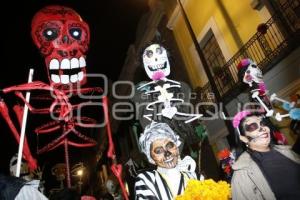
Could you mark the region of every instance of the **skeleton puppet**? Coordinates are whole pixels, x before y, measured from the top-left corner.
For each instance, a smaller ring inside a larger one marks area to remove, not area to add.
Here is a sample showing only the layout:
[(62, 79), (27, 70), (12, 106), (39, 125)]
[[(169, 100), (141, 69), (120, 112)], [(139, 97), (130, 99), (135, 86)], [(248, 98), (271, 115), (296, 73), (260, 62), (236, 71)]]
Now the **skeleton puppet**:
[[(266, 116), (271, 117), (269, 116), (274, 116), (276, 120), (281, 121), (283, 117), (289, 117), (295, 120), (300, 120), (300, 109), (296, 108), (294, 108), (295, 103), (293, 102), (289, 102), (278, 97), (275, 93), (270, 96), (271, 97), (267, 96), (267, 92), (263, 78), (262, 72), (259, 68), (256, 63), (251, 60), (252, 59), (246, 58), (248, 59), (242, 59), (238, 65), (238, 71), (239, 69), (238, 75), (241, 80), (245, 83), (248, 84), (251, 89), (251, 97), (260, 103), (265, 110), (266, 112)], [(274, 113), (271, 102), (275, 101), (275, 100), (280, 102), (283, 103), (283, 108), (289, 112), (290, 113), (282, 115), (279, 113)]]
[(138, 175), (136, 179), (135, 188), (136, 199), (174, 199), (176, 195), (182, 194), (187, 183), (188, 179), (197, 179), (196, 172), (195, 174), (196, 163), (191, 157), (187, 156), (181, 160), (179, 153), (179, 147), (181, 143), (179, 136), (165, 123), (159, 123), (153, 122), (145, 128), (139, 139), (140, 149), (146, 155), (149, 162), (157, 166), (157, 170), (143, 172)]
[(147, 75), (152, 81), (144, 84), (138, 87), (137, 88), (133, 101), (135, 101), (137, 108), (140, 122), (143, 128), (153, 121), (167, 123), (184, 138), (186, 138), (188, 143), (192, 143), (196, 141), (194, 131), (188, 123), (189, 123), (201, 117), (201, 114), (190, 114), (188, 105), (190, 97), (190, 88), (184, 83), (168, 79), (167, 77), (170, 73), (170, 65), (166, 49), (162, 45), (154, 43), (145, 48), (142, 56), (144, 68)]
[[(276, 98), (276, 94), (271, 95), (271, 97), (268, 96), (265, 84), (263, 80), (263, 77), (262, 72), (259, 68), (255, 62), (248, 58), (241, 60), (237, 67), (239, 71), (238, 72), (239, 79), (246, 84), (252, 89), (250, 92), (251, 97), (254, 101), (258, 102), (265, 111), (265, 115), (268, 117), (275, 117), (276, 120), (281, 121), (282, 117), (289, 116), (292, 118), (297, 117), (297, 116), (293, 114), (299, 112), (298, 109), (292, 109), (290, 110), (290, 114), (286, 115), (282, 115), (279, 113), (274, 114), (274, 111), (272, 106), (272, 102), (276, 99), (283, 102), (288, 103), (290, 103), (277, 97)], [(275, 128), (269, 120), (268, 121), (270, 125), (274, 129), (273, 134), (278, 144), (287, 144), (287, 140), (285, 136)]]
[[(108, 157), (114, 160), (111, 168), (123, 187), (121, 179), (121, 165), (116, 165), (114, 146), (112, 141), (110, 125), (108, 116), (107, 97), (102, 95), (102, 89), (98, 87), (82, 87), (87, 82), (86, 69), (86, 55), (89, 44), (90, 34), (88, 24), (83, 21), (78, 13), (72, 9), (67, 7), (53, 5), (55, 6), (47, 6), (38, 11), (32, 19), (31, 30), (31, 34), (34, 42), (40, 51), (45, 60), (49, 83), (49, 85), (40, 81), (9, 87), (4, 89), (4, 93), (14, 92), (29, 108), (32, 113), (39, 114), (50, 114), (53, 120), (35, 129), (35, 133), (39, 135), (46, 134), (60, 133), (58, 137), (50, 142), (46, 145), (38, 150), (38, 154), (50, 151), (60, 146), (64, 147), (66, 167), (67, 171), (67, 181), (68, 187), (71, 187), (69, 162), (69, 155), (68, 150), (69, 146), (78, 147), (91, 147), (97, 144), (95, 140), (82, 133), (82, 131), (87, 131), (86, 128), (92, 128), (96, 126), (96, 120), (86, 116), (77, 115), (76, 110), (85, 106), (91, 105), (92, 100), (99, 99), (103, 102), (96, 102), (96, 105), (101, 105), (103, 108), (109, 142)], [(31, 98), (41, 102), (50, 102), (50, 106), (43, 108), (35, 108), (26, 101), (21, 91), (39, 91), (40, 95)], [(6, 122), (10, 120), (9, 115), (5, 115)], [(12, 130), (16, 130), (14, 126), (10, 126)], [(127, 196), (123, 186), (124, 195)], [(99, 93), (99, 96), (92, 96)], [(42, 93), (47, 91), (47, 95)]]

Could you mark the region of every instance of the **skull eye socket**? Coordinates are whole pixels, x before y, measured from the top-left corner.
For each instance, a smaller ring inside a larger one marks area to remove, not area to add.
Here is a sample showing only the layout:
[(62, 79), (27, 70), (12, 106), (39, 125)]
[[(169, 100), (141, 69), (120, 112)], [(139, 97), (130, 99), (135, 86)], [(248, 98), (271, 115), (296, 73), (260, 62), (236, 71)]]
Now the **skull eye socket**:
[(254, 64), (252, 64), (251, 67), (256, 68), (258, 67)]
[(173, 142), (168, 142), (166, 146), (166, 150), (167, 148), (168, 150), (173, 148), (175, 145)]
[(156, 53), (158, 54), (162, 54), (162, 49), (163, 48), (159, 47), (157, 48), (156, 49)]
[(164, 149), (162, 147), (158, 147), (154, 149), (154, 153), (156, 154), (160, 154), (164, 153)]
[(146, 56), (149, 58), (151, 58), (153, 55), (153, 51), (151, 50), (147, 50), (146, 52)]
[(81, 39), (82, 31), (80, 28), (71, 28), (69, 31), (69, 33), (74, 39), (79, 40)]
[(46, 39), (47, 41), (51, 41), (57, 38), (58, 36), (58, 30), (55, 28), (48, 28), (43, 31), (43, 35)]

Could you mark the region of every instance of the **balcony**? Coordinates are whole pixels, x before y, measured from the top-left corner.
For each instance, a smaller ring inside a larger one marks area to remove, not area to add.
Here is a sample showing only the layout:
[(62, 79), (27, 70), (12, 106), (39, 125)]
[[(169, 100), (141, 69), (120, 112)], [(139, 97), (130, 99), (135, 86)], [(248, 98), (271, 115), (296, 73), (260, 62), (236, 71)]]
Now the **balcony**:
[[(217, 75), (213, 75), (216, 82), (217, 88), (222, 98), (223, 103), (226, 104), (229, 102), (246, 89), (246, 88), (243, 84), (239, 82), (237, 74), (237, 66), (241, 59), (249, 57), (256, 62), (264, 74), (274, 67), (277, 63), (283, 59), (296, 48), (300, 45), (300, 2), (297, 0), (293, 1), (287, 0), (278, 4), (276, 14), (265, 23), (258, 26), (258, 30), (244, 45), (222, 68), (223, 70)], [(210, 102), (214, 101), (211, 94), (213, 94), (209, 82), (199, 90), (202, 102)]]

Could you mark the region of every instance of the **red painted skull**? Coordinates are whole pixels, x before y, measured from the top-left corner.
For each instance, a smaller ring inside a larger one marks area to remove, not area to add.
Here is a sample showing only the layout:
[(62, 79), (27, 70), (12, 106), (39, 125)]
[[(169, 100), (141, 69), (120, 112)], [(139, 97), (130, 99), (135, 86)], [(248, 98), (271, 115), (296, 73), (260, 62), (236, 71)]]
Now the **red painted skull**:
[(39, 49), (41, 53), (45, 58), (49, 80), (51, 84), (57, 85), (76, 84), (84, 84), (86, 81), (86, 63), (85, 59), (88, 48), (90, 36), (88, 25), (82, 20), (79, 14), (72, 9), (64, 6), (53, 5), (51, 6), (46, 6), (36, 13), (32, 20), (31, 29), (31, 35), (35, 44)]

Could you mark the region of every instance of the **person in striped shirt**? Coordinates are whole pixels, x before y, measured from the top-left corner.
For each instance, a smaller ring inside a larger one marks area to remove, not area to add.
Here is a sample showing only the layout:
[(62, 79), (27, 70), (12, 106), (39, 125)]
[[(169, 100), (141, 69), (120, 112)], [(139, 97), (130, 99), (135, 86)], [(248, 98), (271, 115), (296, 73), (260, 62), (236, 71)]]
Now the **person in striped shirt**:
[(142, 172), (137, 176), (134, 189), (135, 191), (135, 200), (173, 200), (178, 195), (183, 193), (189, 179), (197, 179), (197, 176), (195, 172), (196, 164), (194, 160), (189, 156), (187, 156), (183, 159), (180, 158), (179, 147), (181, 143), (179, 136), (165, 123), (159, 123), (153, 122), (146, 127), (139, 139), (140, 150), (146, 155), (149, 162), (157, 166), (156, 170)]

